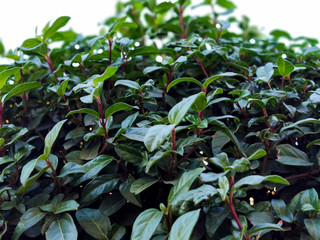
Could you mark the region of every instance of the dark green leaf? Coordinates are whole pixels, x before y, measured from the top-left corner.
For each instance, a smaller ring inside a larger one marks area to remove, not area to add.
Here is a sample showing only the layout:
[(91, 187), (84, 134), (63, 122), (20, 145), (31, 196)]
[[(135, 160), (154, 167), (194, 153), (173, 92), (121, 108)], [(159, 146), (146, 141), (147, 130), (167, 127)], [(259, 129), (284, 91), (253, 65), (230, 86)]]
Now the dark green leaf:
[(82, 113), (89, 114), (97, 118), (98, 119), (100, 119), (100, 114), (94, 110), (87, 108), (81, 108), (83, 109), (74, 110), (68, 113), (66, 116), (67, 117), (73, 114)]
[(157, 125), (152, 127), (148, 129), (147, 133), (144, 138), (144, 143), (149, 152), (151, 152), (155, 150), (159, 147), (161, 146), (161, 145), (171, 133), (175, 126), (175, 125), (171, 124), (173, 125)]
[(129, 111), (133, 109), (134, 108), (136, 108), (132, 106), (122, 102), (117, 102), (119, 103), (116, 103), (107, 108), (105, 112), (105, 119), (107, 119), (115, 113), (121, 111)]
[(78, 238), (78, 234), (77, 229), (72, 218), (69, 214), (65, 213), (63, 214), (58, 216), (49, 226), (49, 227), (46, 232), (46, 239), (49, 240), (74, 240)]
[(199, 209), (187, 213), (181, 216), (175, 221), (169, 234), (169, 236), (168, 240), (176, 240), (178, 239), (189, 240), (191, 236), (193, 230), (198, 220), (200, 212), (200, 209)]
[(143, 177), (145, 178), (140, 178), (134, 181), (131, 186), (130, 188), (130, 192), (135, 193), (133, 194), (138, 194), (148, 188), (154, 184), (159, 180), (151, 177)]
[(309, 161), (308, 157), (306, 153), (288, 144), (277, 145), (278, 157), (276, 161), (280, 162), (281, 164), (295, 166), (311, 166), (314, 164), (310, 162)]
[(163, 213), (157, 209), (151, 208), (152, 209), (148, 209), (141, 213), (139, 215), (135, 221), (133, 225), (132, 233), (130, 239), (133, 240), (147, 240), (151, 239), (151, 238), (158, 226), (163, 216)]
[(102, 213), (99, 209), (83, 208), (76, 212), (76, 217), (82, 228), (90, 235), (96, 239), (103, 240), (109, 240), (108, 236), (107, 236), (109, 231), (111, 228), (111, 224), (109, 218)]
[(200, 83), (202, 82), (200, 82), (194, 78), (180, 78), (176, 79), (170, 83), (167, 87), (167, 91), (168, 93), (171, 88), (179, 83), (184, 82), (192, 82), (196, 84), (202, 88), (203, 88), (203, 85)]
[(42, 87), (43, 86), (39, 83), (35, 82), (31, 82), (29, 83), (21, 83), (15, 87), (9, 92), (4, 95), (3, 96), (1, 100), (2, 103), (6, 102), (8, 100), (12, 97), (16, 95), (19, 95), (23, 93), (33, 89)]
[(320, 239), (320, 219), (305, 219), (304, 222), (308, 232), (312, 238), (316, 240)]

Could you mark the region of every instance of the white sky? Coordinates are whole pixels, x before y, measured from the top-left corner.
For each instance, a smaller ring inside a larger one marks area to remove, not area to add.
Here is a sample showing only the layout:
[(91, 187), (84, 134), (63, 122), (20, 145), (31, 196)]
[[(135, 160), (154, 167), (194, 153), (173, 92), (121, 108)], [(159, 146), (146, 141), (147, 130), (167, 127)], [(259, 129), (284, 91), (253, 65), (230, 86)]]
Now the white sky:
[[(100, 28), (97, 24), (108, 17), (114, 15), (116, 0), (92, 0), (88, 1), (82, 0), (57, 0), (53, 1), (45, 0), (1, 0), (0, 25), (0, 39), (2, 39), (6, 49), (13, 49), (21, 45), (24, 40), (35, 36), (35, 28), (38, 27), (39, 32), (48, 21), (54, 20), (60, 16), (70, 16), (71, 18), (67, 26), (68, 30), (70, 28), (79, 33), (88, 34), (98, 34)], [(233, 0), (238, 7), (234, 12), (236, 16), (246, 15), (251, 19), (251, 23), (265, 29), (263, 32), (267, 34), (272, 30), (276, 28), (288, 31), (293, 37), (304, 36), (320, 39), (319, 22), (319, 18), (320, 0), (254, 0)], [(191, 0), (195, 3), (201, 2), (203, 0)]]

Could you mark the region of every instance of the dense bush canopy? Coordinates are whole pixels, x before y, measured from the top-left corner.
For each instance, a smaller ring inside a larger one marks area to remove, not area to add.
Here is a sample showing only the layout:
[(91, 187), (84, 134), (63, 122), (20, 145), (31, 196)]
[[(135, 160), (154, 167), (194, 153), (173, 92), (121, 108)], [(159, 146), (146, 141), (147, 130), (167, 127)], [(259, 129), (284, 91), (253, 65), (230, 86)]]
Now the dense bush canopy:
[[(36, 38), (27, 39), (14, 51), (5, 52), (1, 46), (1, 54), (13, 60), (12, 64), (0, 65), (0, 182), (0, 230), (2, 239), (42, 239), (55, 240), (94, 239), (170, 240), (207, 239), (320, 239), (319, 164), (320, 126), (319, 113), (320, 93), (319, 80), (320, 50), (315, 39), (302, 37), (293, 39), (286, 31), (275, 30), (266, 38), (251, 25), (248, 18), (238, 19), (228, 16), (236, 6), (229, 0), (204, 0), (200, 7), (212, 8), (212, 14), (205, 16), (187, 16), (184, 12), (192, 7), (192, 2), (187, 0), (157, 4), (155, 0), (132, 0), (126, 3), (118, 3), (117, 16), (105, 20), (106, 30), (98, 36), (82, 36), (70, 30), (61, 31), (71, 18), (64, 16), (47, 25)], [(236, 25), (240, 31), (236, 33), (229, 30)]]

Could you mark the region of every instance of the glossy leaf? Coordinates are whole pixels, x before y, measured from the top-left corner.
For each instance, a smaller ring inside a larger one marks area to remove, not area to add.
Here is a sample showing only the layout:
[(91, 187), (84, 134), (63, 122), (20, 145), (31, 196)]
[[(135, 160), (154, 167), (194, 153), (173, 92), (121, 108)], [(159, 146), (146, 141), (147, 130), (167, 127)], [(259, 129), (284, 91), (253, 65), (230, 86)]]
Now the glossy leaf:
[(203, 87), (202, 83), (197, 80), (194, 78), (179, 78), (177, 79), (176, 79), (170, 83), (167, 87), (167, 91), (168, 93), (170, 89), (174, 86), (182, 82), (191, 82), (196, 84), (202, 88), (203, 88)]
[(161, 145), (167, 138), (171, 133), (175, 126), (175, 125), (171, 124), (173, 125), (157, 125), (152, 127), (148, 129), (147, 133), (144, 138), (144, 143), (149, 152), (151, 152), (155, 150), (159, 147), (161, 146)]
[(27, 91), (38, 88), (42, 87), (43, 86), (39, 83), (35, 82), (31, 82), (29, 83), (22, 83), (13, 88), (12, 90), (4, 95), (3, 96), (1, 100), (2, 103), (6, 102), (8, 100), (12, 97), (16, 95), (19, 95)]
[(290, 75), (294, 69), (294, 67), (292, 63), (283, 59), (282, 57), (278, 57), (277, 60), (277, 64), (279, 72), (282, 76), (286, 77)]
[(21, 79), (20, 78), (19, 71), (20, 73), (20, 68), (16, 67), (8, 69), (7, 69), (1, 72), (0, 73), (0, 89), (4, 86), (9, 77), (13, 75), (16, 77), (14, 78), (18, 78), (17, 80)]
[(308, 232), (313, 239), (320, 239), (320, 219), (305, 219), (304, 222)]
[(132, 106), (122, 102), (117, 102), (119, 103), (116, 103), (107, 108), (105, 112), (105, 119), (107, 119), (115, 113), (121, 111), (129, 111), (133, 109), (134, 108), (136, 108)]
[(140, 88), (140, 86), (137, 82), (129, 80), (119, 80), (115, 82), (115, 86), (121, 85), (124, 86), (134, 89), (139, 90)]
[(63, 214), (58, 216), (49, 226), (46, 232), (46, 239), (49, 240), (73, 240), (78, 238), (78, 232), (76, 227), (72, 218), (69, 214), (65, 213)]
[(138, 194), (148, 188), (154, 184), (159, 180), (151, 177), (143, 177), (145, 178), (140, 178), (134, 181), (131, 186), (130, 188), (130, 192), (135, 193), (133, 194)]
[(250, 175), (252, 176), (248, 176), (241, 179), (234, 184), (231, 190), (233, 192), (238, 189), (242, 187), (244, 185), (254, 186), (259, 184), (263, 182), (264, 181), (269, 181), (274, 183), (278, 183), (286, 185), (289, 185), (289, 182), (283, 178), (279, 176), (275, 175), (264, 176), (256, 175)]
[(174, 240), (181, 239), (189, 240), (191, 236), (193, 230), (198, 220), (200, 212), (200, 209), (192, 211), (191, 211), (181, 216), (175, 221), (169, 234), (169, 236), (168, 240)]
[(44, 32), (43, 36), (43, 40), (45, 41), (50, 38), (61, 28), (67, 24), (71, 17), (63, 16), (55, 20), (53, 24), (49, 27), (49, 29)]
[(309, 161), (308, 157), (306, 153), (288, 144), (277, 145), (278, 157), (276, 161), (280, 162), (281, 164), (295, 166), (311, 166), (314, 164), (310, 162)]
[(194, 181), (204, 170), (203, 168), (196, 168), (196, 169), (186, 172), (181, 175), (179, 179), (176, 183), (171, 189), (168, 196), (168, 205), (177, 197), (181, 194), (187, 192), (191, 186), (191, 185)]
[(160, 223), (161, 220), (163, 216), (163, 213), (157, 209), (151, 208), (152, 209), (148, 209), (141, 213), (139, 215), (135, 221), (133, 225), (133, 228), (130, 240), (147, 240), (151, 239), (152, 236)]
[(84, 230), (90, 235), (96, 239), (103, 240), (109, 240), (108, 235), (108, 233), (111, 228), (111, 224), (109, 218), (102, 213), (99, 209), (83, 208), (76, 212), (76, 217), (78, 221)]
[(50, 132), (46, 135), (45, 139), (45, 143), (44, 154), (48, 157), (50, 155), (52, 147), (58, 136), (61, 129), (63, 125), (67, 120), (63, 120), (59, 122), (50, 130)]
[(196, 94), (184, 99), (177, 104), (170, 110), (168, 115), (168, 119), (171, 125), (172, 124), (177, 125), (181, 122), (184, 117), (196, 100), (198, 98), (199, 94)]
[(240, 74), (232, 72), (226, 72), (224, 73), (212, 76), (205, 80), (204, 84), (203, 82), (203, 87), (208, 87), (212, 82), (221, 78), (228, 77), (236, 77), (236, 76), (240, 77), (245, 78), (242, 74)]
[(94, 86), (96, 87), (98, 84), (99, 83), (104, 81), (112, 76), (117, 72), (118, 68), (109, 66), (102, 75), (100, 75), (92, 79)]

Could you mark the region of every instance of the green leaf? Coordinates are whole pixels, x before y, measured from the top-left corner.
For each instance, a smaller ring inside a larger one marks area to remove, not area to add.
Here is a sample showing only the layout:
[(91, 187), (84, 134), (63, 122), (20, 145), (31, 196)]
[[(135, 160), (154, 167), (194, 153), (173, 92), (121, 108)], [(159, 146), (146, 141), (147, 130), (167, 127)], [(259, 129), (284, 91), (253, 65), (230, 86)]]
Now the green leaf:
[(77, 185), (85, 181), (94, 177), (95, 176), (103, 169), (113, 161), (113, 157), (106, 155), (101, 155), (91, 160), (90, 161), (83, 165), (81, 169), (79, 169), (79, 172), (86, 172), (79, 179), (74, 182), (75, 185)]
[(112, 175), (111, 176), (107, 175), (103, 175), (96, 178), (87, 184), (84, 188), (82, 192), (81, 199), (81, 203), (88, 203), (94, 200), (103, 194), (111, 191), (116, 187), (119, 181), (119, 179)]
[(108, 233), (111, 228), (111, 224), (109, 218), (106, 216), (98, 209), (82, 208), (76, 212), (76, 217), (81, 227), (90, 235), (96, 239), (101, 240), (109, 240), (108, 235)]
[(36, 82), (32, 82), (28, 83), (21, 83), (15, 87), (9, 92), (4, 95), (3, 96), (1, 100), (2, 104), (3, 103), (10, 99), (12, 96), (19, 95), (25, 92), (33, 89), (42, 87), (42, 85), (40, 83)]
[(124, 86), (138, 90), (140, 89), (140, 86), (137, 82), (129, 80), (119, 80), (117, 81), (116, 81), (114, 86), (116, 86), (120, 85)]
[(38, 159), (33, 159), (35, 160), (32, 160), (25, 164), (22, 169), (20, 177), (20, 181), (22, 185), (25, 185), (27, 181), (28, 180), (30, 175), (34, 169), (38, 161)]
[(179, 179), (171, 189), (168, 196), (168, 206), (173, 202), (175, 198), (179, 196), (179, 194), (181, 194), (187, 192), (196, 178), (204, 171), (204, 168), (196, 168), (196, 169), (186, 172), (185, 172), (181, 175)]
[(161, 221), (163, 217), (163, 213), (156, 209), (152, 208), (146, 210), (139, 214), (133, 225), (131, 237), (130, 239), (133, 240), (147, 240), (151, 239), (152, 236), (156, 230)]
[(127, 202), (127, 200), (118, 192), (116, 192), (111, 195), (107, 196), (101, 203), (99, 207), (100, 210), (104, 215), (109, 216), (113, 215), (115, 213), (123, 207)]
[(169, 234), (169, 236), (168, 240), (189, 240), (191, 236), (193, 230), (198, 220), (200, 212), (200, 209), (199, 209), (187, 213), (181, 216), (175, 221)]
[(304, 223), (306, 227), (308, 232), (313, 239), (318, 240), (320, 239), (320, 219), (316, 218), (314, 219), (304, 219)]
[(138, 194), (151, 186), (157, 182), (159, 180), (151, 177), (143, 177), (138, 179), (133, 182), (130, 188), (130, 192), (135, 193), (133, 194)]
[(256, 80), (262, 80), (264, 82), (269, 82), (269, 81), (273, 75), (274, 72), (273, 65), (272, 63), (268, 63), (264, 66), (262, 66), (257, 69), (256, 73), (257, 77)]
[(3, 71), (0, 72), (0, 89), (2, 89), (2, 87), (3, 87), (10, 76), (14, 75), (16, 80), (19, 80), (20, 78), (20, 68), (16, 67), (8, 69), (7, 69)]
[(207, 99), (204, 93), (201, 93), (197, 98), (193, 104), (192, 107), (192, 109), (198, 112), (201, 112), (205, 110), (207, 106)]
[(209, 211), (206, 215), (206, 230), (209, 236), (210, 237), (212, 238), (216, 232), (217, 230), (224, 221), (226, 218), (230, 213), (229, 209), (221, 207), (211, 207)]
[(29, 209), (21, 216), (20, 221), (14, 231), (13, 235), (12, 240), (18, 240), (24, 231), (25, 231), (35, 225), (45, 217), (46, 213), (41, 211), (38, 207), (34, 207)]
[(133, 109), (134, 108), (136, 108), (132, 106), (122, 102), (117, 102), (119, 103), (116, 103), (107, 108), (105, 112), (105, 119), (107, 119), (112, 115), (117, 112), (125, 110), (123, 111), (129, 111)]
[(46, 172), (46, 170), (50, 167), (48, 166), (44, 167), (46, 168), (41, 169), (41, 171), (31, 177), (29, 177), (27, 181), (26, 181), (24, 185), (23, 185), (18, 189), (17, 194), (20, 197), (22, 197), (27, 190), (31, 187), (44, 172)]
[(141, 202), (139, 196), (137, 196), (134, 194), (130, 192), (130, 188), (133, 182), (134, 182), (134, 178), (131, 176), (129, 176), (127, 180), (119, 186), (119, 190), (124, 198), (128, 200), (131, 203), (137, 206), (142, 207)]
[(140, 162), (143, 160), (143, 156), (140, 150), (133, 146), (126, 144), (117, 144), (114, 149), (118, 156), (127, 162), (134, 163)]
[(280, 225), (269, 223), (262, 223), (264, 224), (259, 224), (254, 226), (248, 231), (249, 233), (249, 235), (255, 235), (262, 236), (259, 232), (263, 231), (264, 230), (282, 231), (283, 231), (283, 230)]
[(229, 192), (229, 182), (226, 176), (223, 176), (219, 177), (218, 181), (219, 187), (218, 191), (222, 200), (222, 201), (226, 201), (225, 200), (227, 196), (228, 190)]
[(212, 77), (207, 78), (203, 84), (204, 89), (205, 88), (209, 86), (207, 85), (209, 85), (214, 81), (221, 78), (234, 77), (238, 76), (239, 77), (245, 78), (245, 76), (244, 75), (232, 72), (227, 72), (220, 74), (212, 76)]
[(203, 87), (202, 83), (194, 78), (180, 78), (176, 79), (170, 83), (167, 87), (167, 91), (168, 93), (171, 88), (179, 83), (184, 82), (192, 82), (196, 84), (202, 88), (203, 88)]
[(274, 183), (278, 183), (282, 184), (289, 185), (289, 182), (285, 179), (279, 176), (275, 175), (264, 176), (256, 175), (250, 175), (252, 176), (248, 176), (241, 179), (234, 184), (231, 190), (233, 192), (238, 189), (242, 187), (244, 185), (248, 185), (252, 186), (257, 185), (263, 182), (264, 181), (269, 181)]
[(58, 216), (49, 226), (46, 232), (46, 239), (49, 240), (74, 240), (78, 238), (78, 234), (77, 229), (72, 218), (69, 214), (65, 213), (63, 214)]
[(32, 39), (28, 39), (23, 42), (21, 47), (19, 48), (24, 52), (25, 52), (29, 54), (38, 54), (44, 57), (45, 56), (48, 54), (48, 49), (46, 44), (42, 42), (37, 38), (30, 38)]
[(309, 159), (306, 153), (288, 144), (277, 145), (278, 157), (276, 160), (276, 161), (281, 163), (281, 164), (293, 166), (311, 166), (314, 164), (310, 162), (309, 163)]
[(290, 62), (285, 60), (281, 57), (278, 57), (277, 60), (277, 65), (280, 75), (284, 76), (285, 77), (289, 76), (294, 69), (294, 65)]
[(288, 210), (284, 201), (280, 199), (272, 199), (271, 204), (277, 215), (283, 220), (290, 223), (293, 221), (293, 213)]
[(67, 24), (71, 17), (63, 16), (55, 20), (55, 21), (44, 33), (43, 37), (43, 41), (47, 41), (46, 40), (51, 38), (58, 30)]
[(54, 214), (58, 214), (64, 212), (77, 210), (80, 205), (74, 200), (68, 200), (66, 201), (65, 201), (59, 204), (59, 206), (55, 209)]
[(168, 115), (168, 119), (170, 123), (171, 124), (178, 125), (182, 120), (188, 111), (194, 103), (198, 97), (199, 95), (200, 94), (195, 94), (184, 99), (177, 104), (169, 111)]
[(94, 110), (93, 110), (89, 108), (81, 108), (83, 109), (74, 110), (69, 112), (66, 116), (67, 117), (73, 114), (82, 113), (89, 114), (97, 118), (98, 119), (100, 119), (100, 114)]
[(281, 128), (280, 132), (282, 132), (291, 128), (295, 128), (299, 126), (298, 125), (302, 124), (311, 123), (315, 123), (320, 124), (320, 120), (319, 120), (312, 118), (305, 118), (307, 119), (300, 120), (296, 122), (285, 126)]
[(164, 48), (160, 50), (156, 48), (153, 46), (142, 46), (137, 48), (136, 48), (128, 53), (128, 58), (140, 55), (141, 56), (147, 56), (159, 54), (163, 53), (174, 54), (175, 52), (175, 50), (166, 48)]
[(110, 66), (109, 66), (102, 75), (98, 75), (98, 76), (92, 79), (94, 86), (96, 87), (99, 82), (103, 82), (104, 81), (112, 76), (117, 72), (118, 68)]
[(51, 152), (52, 147), (57, 138), (60, 131), (63, 125), (67, 120), (67, 119), (59, 122), (54, 126), (46, 136), (45, 138), (45, 142), (44, 155), (48, 158)]
[(171, 133), (175, 126), (176, 125), (163, 125), (159, 124), (161, 125), (152, 126), (152, 127), (148, 129), (147, 133), (144, 138), (144, 143), (149, 152), (151, 152), (155, 150), (159, 147), (161, 146), (161, 145)]
[(63, 96), (65, 93), (69, 80), (66, 80), (62, 82), (59, 86), (56, 92), (59, 96)]
[(250, 160), (254, 160), (264, 157), (266, 155), (266, 151), (262, 149), (260, 149), (258, 150), (248, 157), (247, 160), (252, 161)]

